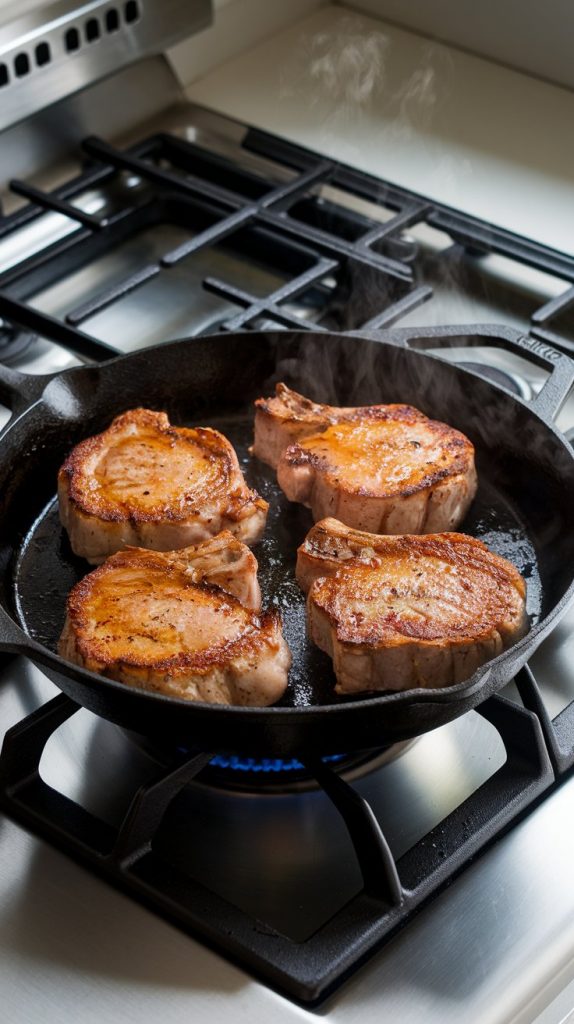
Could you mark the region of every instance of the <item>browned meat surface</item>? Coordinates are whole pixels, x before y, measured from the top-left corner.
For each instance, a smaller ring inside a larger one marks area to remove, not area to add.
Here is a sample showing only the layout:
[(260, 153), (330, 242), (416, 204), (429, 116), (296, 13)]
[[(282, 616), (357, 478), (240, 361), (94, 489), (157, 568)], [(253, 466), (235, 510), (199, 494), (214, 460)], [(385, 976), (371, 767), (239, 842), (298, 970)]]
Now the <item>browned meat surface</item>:
[(330, 515), (357, 529), (389, 534), (438, 532), (458, 526), (464, 517), (476, 492), (476, 477), (473, 446), (466, 436), (443, 423), (431, 420), (415, 408), (404, 405), (386, 405), (339, 409), (314, 403), (278, 384), (276, 397), (256, 402), (254, 454), (277, 468), (278, 483), (289, 499), (310, 506), (315, 521)]
[(284, 450), (293, 443), (309, 435), (323, 431), (330, 425), (346, 418), (352, 419), (357, 410), (353, 408), (346, 409), (333, 407), (316, 403), (292, 390), (282, 383), (277, 383), (275, 397), (256, 399), (255, 429), (252, 453), (275, 469)]
[(132, 547), (113, 555), (73, 587), (67, 602), (67, 616), (59, 647), (61, 656), (94, 672), (130, 685), (180, 698), (212, 703), (263, 706), (275, 703), (285, 691), (292, 656), (282, 635), (280, 617), (275, 611), (258, 614), (260, 599), (255, 573), (257, 565), (252, 553), (230, 535), (223, 535), (198, 547), (163, 553)]
[(378, 536), (351, 530), (335, 520), (327, 519), (315, 525), (298, 552), (297, 577), (304, 590), (308, 589), (307, 615), (310, 638), (333, 658), (338, 693), (448, 686), (465, 680), (479, 667), (523, 635), (527, 627), (524, 580), (513, 565), (490, 551), (482, 542), (462, 534), (450, 533), (421, 536)]
[(234, 449), (223, 435), (213, 429), (172, 427), (166, 414), (136, 408), (117, 417), (106, 431), (81, 442), (71, 452), (59, 472), (58, 489), (61, 521), (68, 533), (73, 551), (95, 565), (127, 545), (136, 545), (157, 550), (171, 550), (198, 543), (227, 529), (245, 543), (252, 544), (259, 540), (264, 530), (268, 504), (246, 485)]

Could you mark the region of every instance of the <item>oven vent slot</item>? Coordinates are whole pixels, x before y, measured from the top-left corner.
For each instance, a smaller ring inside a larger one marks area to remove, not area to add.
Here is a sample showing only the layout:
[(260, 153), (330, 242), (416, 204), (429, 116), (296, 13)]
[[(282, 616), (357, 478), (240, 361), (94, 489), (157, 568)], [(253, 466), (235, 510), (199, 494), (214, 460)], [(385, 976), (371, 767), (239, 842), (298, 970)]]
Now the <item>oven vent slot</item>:
[(0, 131), (63, 98), (144, 57), (160, 53), (176, 42), (207, 26), (211, 21), (211, 0), (172, 0), (169, 4), (161, 0), (93, 0), (80, 6), (68, 0), (60, 0), (5, 24), (0, 24)]

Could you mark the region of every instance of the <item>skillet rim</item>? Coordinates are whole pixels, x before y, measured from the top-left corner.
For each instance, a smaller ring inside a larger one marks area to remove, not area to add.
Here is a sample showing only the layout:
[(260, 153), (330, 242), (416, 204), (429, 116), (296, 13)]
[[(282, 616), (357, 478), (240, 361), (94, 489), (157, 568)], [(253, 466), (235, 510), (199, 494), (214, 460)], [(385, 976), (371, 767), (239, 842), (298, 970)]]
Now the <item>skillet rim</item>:
[[(511, 658), (526, 661), (566, 611), (574, 599), (574, 569), (572, 579), (563, 595), (546, 616), (513, 645), (480, 667), (467, 679), (450, 687), (432, 688), (419, 687), (406, 690), (378, 693), (372, 690), (370, 696), (343, 700), (337, 703), (296, 706), (247, 706), (191, 701), (129, 685), (85, 669), (68, 661), (30, 636), (17, 613), (11, 613), (1, 604), (0, 611), (12, 631), (16, 628), (18, 635), (14, 642), (0, 640), (0, 650), (18, 648), (19, 652), (57, 671), (68, 678), (73, 677), (95, 689), (94, 684), (103, 682), (129, 700), (144, 696), (169, 706), (223, 714), (248, 714), (251, 719), (264, 718), (271, 713), (290, 720), (319, 711), (335, 715), (360, 713), (372, 707), (453, 704), (464, 698), (471, 698), (494, 676), (498, 676)], [(482, 336), (485, 340), (516, 337), (519, 333), (504, 325), (467, 324), (392, 329), (373, 332), (324, 332), (339, 337), (406, 349), (416, 357), (443, 365), (446, 361), (455, 372), (465, 378), (477, 378), (489, 389), (523, 408), (566, 449), (574, 467), (574, 454), (568, 441), (552, 421), (547, 419), (534, 403), (510, 392), (507, 388), (472, 370), (444, 360), (438, 355), (408, 345), (408, 339), (431, 339)], [(179, 338), (128, 353), (119, 354), (96, 366), (105, 373), (119, 364), (144, 358), (192, 343), (224, 338), (237, 340), (279, 334), (291, 339), (296, 336), (317, 338), (317, 331), (289, 329), (285, 331), (259, 331), (247, 330)], [(45, 375), (22, 375), (22, 379), (31, 384), (31, 400), (23, 407), (18, 408), (0, 433), (0, 442), (40, 404), (50, 383), (64, 379), (92, 368), (91, 364), (82, 364)], [(574, 362), (561, 353), (544, 346), (551, 358)], [(495, 687), (503, 686), (507, 680), (502, 679)]]

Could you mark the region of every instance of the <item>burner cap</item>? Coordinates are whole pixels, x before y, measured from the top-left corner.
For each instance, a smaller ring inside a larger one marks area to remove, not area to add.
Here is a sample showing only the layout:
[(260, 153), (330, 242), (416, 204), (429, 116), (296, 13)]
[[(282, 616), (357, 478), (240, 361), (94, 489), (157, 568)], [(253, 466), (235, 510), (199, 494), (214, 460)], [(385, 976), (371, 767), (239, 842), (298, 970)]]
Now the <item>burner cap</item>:
[(463, 368), (471, 370), (492, 381), (503, 386), (514, 394), (527, 400), (532, 399), (532, 389), (527, 381), (519, 375), (492, 365), (470, 361), (457, 361), (457, 365)]
[(13, 363), (23, 355), (32, 344), (37, 340), (37, 336), (33, 333), (18, 327), (0, 318), (0, 362), (8, 365)]

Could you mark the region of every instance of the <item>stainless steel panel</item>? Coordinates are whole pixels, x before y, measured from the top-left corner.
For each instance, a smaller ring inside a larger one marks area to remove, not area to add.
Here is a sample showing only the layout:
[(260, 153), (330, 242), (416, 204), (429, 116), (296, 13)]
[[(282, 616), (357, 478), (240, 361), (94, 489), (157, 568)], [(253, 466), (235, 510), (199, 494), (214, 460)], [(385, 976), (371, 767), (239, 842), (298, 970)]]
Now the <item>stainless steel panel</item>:
[(132, 0), (128, 3), (116, 0), (96, 0), (78, 5), (68, 0), (60, 0), (47, 6), (35, 9), (0, 27), (0, 130), (5, 128), (112, 73), (148, 55), (161, 53), (172, 44), (210, 25), (212, 12), (210, 0)]
[[(108, 139), (124, 136), (128, 131), (136, 132), (139, 125), (181, 100), (179, 86), (164, 57), (146, 59), (34, 115), (4, 132), (0, 137), (2, 157), (0, 164), (0, 196), (4, 210), (8, 213), (16, 204), (14, 197), (5, 190), (11, 178), (24, 178), (50, 190), (79, 173), (81, 156), (80, 143), (88, 134), (102, 135)], [(5, 99), (0, 89), (0, 111)]]

